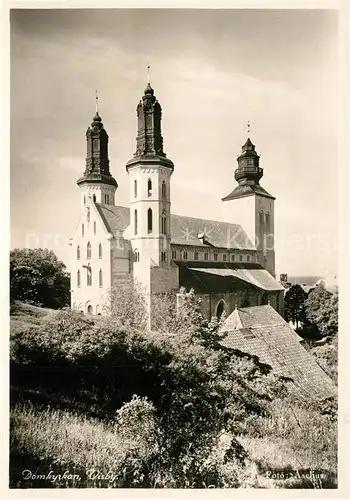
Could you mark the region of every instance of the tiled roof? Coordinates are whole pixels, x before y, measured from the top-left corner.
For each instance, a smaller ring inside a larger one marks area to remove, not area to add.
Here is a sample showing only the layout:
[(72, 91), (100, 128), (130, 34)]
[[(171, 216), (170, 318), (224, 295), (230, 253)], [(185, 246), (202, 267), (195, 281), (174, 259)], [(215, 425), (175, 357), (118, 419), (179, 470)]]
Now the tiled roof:
[(263, 196), (268, 198), (275, 199), (276, 198), (271, 195), (263, 188), (258, 184), (256, 185), (239, 185), (228, 195), (221, 199), (224, 201), (230, 200), (232, 199), (239, 198), (255, 194), (260, 194), (258, 195)]
[(257, 264), (211, 263), (206, 264), (190, 262), (188, 263), (178, 262), (180, 270), (179, 276), (180, 282), (180, 286), (184, 286), (186, 289), (192, 288), (198, 293), (219, 293), (223, 291), (230, 292), (239, 289), (246, 289), (253, 285), (255, 287), (265, 291), (273, 291), (284, 290), (284, 287), (271, 276), (267, 271)]
[(97, 203), (95, 204), (108, 231), (113, 234), (116, 235), (125, 230), (129, 226), (130, 220), (130, 213), (129, 208), (118, 206), (108, 205)]
[(204, 247), (209, 246), (202, 242), (204, 240), (197, 237), (204, 234), (209, 245), (220, 248), (237, 249), (254, 249), (254, 246), (241, 226), (237, 224), (233, 224), (211, 220), (175, 215), (171, 215), (171, 241), (173, 244), (200, 245)]
[(220, 329), (222, 333), (227, 331), (227, 336), (219, 342), (224, 347), (246, 353), (258, 357), (260, 362), (270, 365), (276, 374), (288, 378), (293, 389), (308, 398), (315, 399), (321, 399), (336, 395), (336, 388), (334, 384), (313, 358), (300, 344), (300, 338), (294, 331), (271, 306), (258, 306), (246, 308), (237, 309), (227, 318), (224, 324)]
[[(240, 225), (204, 219), (175, 215), (171, 215), (171, 242), (174, 244), (193, 245), (206, 247), (214, 246), (219, 248), (238, 249), (248, 249), (253, 250), (254, 246)], [(125, 230), (130, 223), (130, 209), (126, 207), (108, 205), (96, 203), (97, 208), (109, 231), (114, 234)], [(197, 236), (202, 234), (205, 234), (208, 245), (203, 242), (204, 241)]]

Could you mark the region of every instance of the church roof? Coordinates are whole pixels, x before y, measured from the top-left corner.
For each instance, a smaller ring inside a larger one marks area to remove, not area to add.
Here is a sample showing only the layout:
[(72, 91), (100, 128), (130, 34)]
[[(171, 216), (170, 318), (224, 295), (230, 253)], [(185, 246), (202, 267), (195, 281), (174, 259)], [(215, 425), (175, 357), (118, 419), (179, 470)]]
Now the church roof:
[(270, 198), (274, 200), (276, 198), (271, 195), (263, 188), (258, 184), (251, 185), (249, 184), (243, 184), (235, 187), (233, 191), (222, 199), (222, 201), (227, 201), (233, 199), (244, 197), (255, 194), (265, 197)]
[[(171, 243), (179, 245), (203, 246), (208, 248), (212, 247), (232, 249), (242, 249), (255, 250), (254, 246), (240, 225), (204, 219), (177, 215), (171, 215)], [(116, 235), (125, 230), (130, 225), (130, 209), (126, 207), (108, 205), (97, 203), (95, 204), (109, 232)]]
[(288, 378), (291, 387), (299, 393), (311, 399), (321, 399), (336, 395), (336, 388), (334, 384), (309, 353), (300, 344), (300, 338), (276, 311), (269, 305), (235, 309), (220, 328), (221, 333), (228, 333), (219, 343), (224, 347), (246, 353), (252, 356), (258, 356), (260, 362), (270, 365), (277, 375)]
[(215, 293), (228, 292), (248, 289), (252, 286), (265, 291), (278, 291), (285, 288), (272, 277), (270, 273), (257, 264), (242, 263), (242, 264), (211, 262), (206, 263), (200, 262), (177, 262), (179, 269), (179, 276), (180, 286), (183, 286), (187, 289), (193, 288), (196, 293)]
[(205, 219), (176, 215), (171, 215), (171, 240), (172, 244), (194, 245), (212, 246), (220, 248), (231, 248), (248, 249), (252, 250), (255, 249), (253, 244), (243, 229), (239, 224), (234, 224)]
[(129, 208), (118, 206), (108, 205), (97, 203), (95, 204), (104, 223), (108, 231), (114, 235), (118, 235), (122, 232), (129, 226), (130, 220)]

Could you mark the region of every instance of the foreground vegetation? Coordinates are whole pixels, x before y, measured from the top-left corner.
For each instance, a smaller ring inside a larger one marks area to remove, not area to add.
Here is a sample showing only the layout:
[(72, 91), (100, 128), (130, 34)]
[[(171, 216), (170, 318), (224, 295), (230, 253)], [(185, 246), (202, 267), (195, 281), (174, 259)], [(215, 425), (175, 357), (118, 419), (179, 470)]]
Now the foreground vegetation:
[[(283, 380), (278, 379), (268, 367), (242, 353), (227, 352), (218, 345), (217, 324), (208, 324), (200, 317), (193, 294), (185, 294), (182, 308), (177, 315), (169, 316), (168, 327), (164, 322), (164, 308), (169, 308), (169, 302), (158, 303), (158, 331), (151, 333), (146, 328), (142, 299), (133, 300), (133, 312), (125, 309), (128, 300), (121, 302), (117, 296), (111, 317), (91, 319), (70, 311), (51, 312), (30, 306), (14, 306), (12, 310), (11, 347), (11, 487), (173, 487), (198, 488), (219, 487), (336, 488), (336, 443), (337, 439), (336, 402), (331, 400), (314, 404), (288, 393)], [(23, 477), (23, 469), (31, 470), (35, 476)], [(124, 295), (137, 293), (129, 287)]]

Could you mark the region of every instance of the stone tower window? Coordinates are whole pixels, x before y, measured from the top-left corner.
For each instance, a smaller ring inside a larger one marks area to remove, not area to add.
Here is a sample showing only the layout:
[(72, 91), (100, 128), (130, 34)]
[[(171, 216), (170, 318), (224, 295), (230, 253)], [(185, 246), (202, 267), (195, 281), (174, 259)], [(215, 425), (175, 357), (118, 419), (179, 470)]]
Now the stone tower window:
[(96, 221), (94, 221), (93, 225), (94, 235), (96, 235)]
[(161, 218), (161, 232), (162, 234), (166, 234), (166, 214), (165, 210), (163, 210)]
[(152, 210), (153, 209), (149, 208), (147, 214), (147, 221), (148, 233), (152, 233), (153, 229), (153, 219)]
[(80, 258), (80, 247), (78, 244), (77, 249), (77, 260), (81, 259)]
[(96, 202), (96, 196), (97, 195), (93, 194), (93, 202)]
[(134, 180), (134, 196), (136, 199), (137, 195), (137, 180)]
[(183, 251), (183, 259), (186, 260), (187, 260), (188, 256), (188, 255), (187, 251)]
[(234, 262), (235, 260), (235, 254), (231, 254), (231, 261)]
[(161, 193), (162, 199), (165, 199), (166, 197), (166, 185), (165, 181), (162, 182)]
[(147, 187), (148, 197), (152, 196), (152, 183), (151, 179), (148, 179)]
[(101, 268), (99, 271), (99, 287), (103, 287), (103, 273)]
[(101, 260), (102, 256), (102, 245), (100, 242), (99, 247), (99, 257)]
[(207, 251), (205, 254), (204, 252), (204, 260), (206, 260), (207, 261), (209, 256), (208, 255)]
[(84, 194), (84, 206), (86, 203), (86, 196)]
[(91, 259), (91, 244), (89, 241), (87, 244), (87, 259)]
[(78, 270), (77, 273), (77, 287), (80, 287), (80, 270)]
[(90, 220), (90, 207), (87, 207), (87, 221), (89, 224)]
[(266, 217), (265, 221), (266, 225), (266, 232), (269, 233), (270, 233), (271, 228), (270, 227), (270, 214), (268, 213), (267, 212), (265, 217)]
[(227, 255), (225, 254), (223, 254), (223, 261), (226, 262), (227, 260)]
[(82, 237), (84, 237), (84, 225), (83, 223), (81, 227)]
[(137, 210), (134, 210), (134, 234), (137, 235), (138, 231), (138, 217)]
[(166, 262), (166, 253), (167, 252), (163, 251), (161, 253), (161, 262)]
[(136, 248), (134, 251), (134, 262), (139, 262), (140, 254), (139, 256), (139, 252)]
[(198, 260), (199, 254), (198, 256), (198, 252), (194, 252), (194, 260)]

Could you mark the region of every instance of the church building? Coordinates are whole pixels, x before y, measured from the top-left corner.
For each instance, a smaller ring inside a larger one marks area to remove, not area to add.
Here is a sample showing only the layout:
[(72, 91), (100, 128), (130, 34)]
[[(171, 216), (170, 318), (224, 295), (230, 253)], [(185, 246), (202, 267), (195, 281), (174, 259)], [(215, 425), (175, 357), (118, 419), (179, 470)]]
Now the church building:
[(236, 184), (222, 199), (222, 220), (218, 221), (173, 214), (171, 208), (171, 180), (176, 168), (164, 151), (161, 129), (162, 109), (149, 82), (137, 107), (137, 124), (136, 151), (126, 165), (129, 182), (129, 207), (118, 205), (118, 183), (111, 173), (108, 154), (108, 136), (97, 109), (91, 125), (86, 132), (87, 148), (86, 167), (83, 175), (77, 181), (80, 191), (81, 217), (70, 242), (72, 254), (71, 271), (71, 307), (93, 315), (104, 313), (111, 288), (121, 286), (128, 276), (141, 285), (150, 308), (152, 295), (178, 291), (182, 286), (188, 291), (192, 288), (201, 300), (202, 313), (209, 319), (224, 312), (228, 315), (235, 309), (269, 304), (282, 315), (284, 288), (275, 278), (274, 225), (274, 198), (259, 184), (264, 174), (254, 145), (248, 136), (237, 159), (238, 165), (234, 173)]

